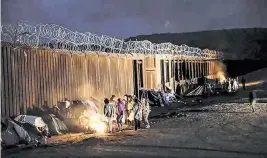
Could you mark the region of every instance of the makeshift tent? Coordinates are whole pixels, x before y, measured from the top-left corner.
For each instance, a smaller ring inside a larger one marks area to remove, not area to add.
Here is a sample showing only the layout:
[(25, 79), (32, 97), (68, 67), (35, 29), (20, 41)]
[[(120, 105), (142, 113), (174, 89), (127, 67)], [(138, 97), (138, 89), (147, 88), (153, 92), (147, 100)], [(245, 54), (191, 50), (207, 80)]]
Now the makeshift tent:
[(81, 101), (85, 106), (86, 104), (87, 110), (92, 110), (96, 112), (97, 114), (99, 111), (99, 109), (93, 101), (88, 100), (85, 100)]
[(14, 122), (13, 121), (9, 121), (11, 125), (12, 125), (15, 130), (17, 134), (20, 138), (20, 140), (27, 144), (31, 142), (32, 140), (30, 136), (26, 130), (25, 129)]
[(69, 132), (68, 131), (68, 129), (63, 121), (59, 120), (55, 115), (51, 114), (44, 116), (43, 117), (43, 118), (45, 122), (46, 123), (47, 123), (49, 130), (50, 134), (53, 135), (59, 135), (65, 133)]
[(43, 121), (44, 120), (40, 117), (25, 115), (18, 115), (14, 120), (22, 126), (28, 133), (32, 139), (32, 141), (35, 145), (44, 144), (45, 144), (46, 140), (46, 138), (50, 136), (49, 130), (47, 124)]
[(15, 129), (13, 125), (13, 124), (10, 123), (10, 120), (5, 120), (1, 119), (1, 144), (4, 146), (13, 146), (18, 144), (20, 140), (20, 138)]
[(73, 103), (71, 107), (71, 112), (73, 117), (74, 115), (74, 118), (78, 119), (84, 111), (85, 109), (86, 111), (88, 107), (81, 101), (80, 100), (76, 100), (74, 101), (73, 102)]
[(27, 115), (33, 116), (37, 116), (42, 117), (50, 114), (54, 114), (55, 116), (61, 120), (64, 120), (65, 118), (64, 114), (59, 111), (59, 109), (55, 107), (51, 108), (47, 106), (41, 106), (43, 107), (38, 108), (40, 107), (35, 107), (27, 111)]

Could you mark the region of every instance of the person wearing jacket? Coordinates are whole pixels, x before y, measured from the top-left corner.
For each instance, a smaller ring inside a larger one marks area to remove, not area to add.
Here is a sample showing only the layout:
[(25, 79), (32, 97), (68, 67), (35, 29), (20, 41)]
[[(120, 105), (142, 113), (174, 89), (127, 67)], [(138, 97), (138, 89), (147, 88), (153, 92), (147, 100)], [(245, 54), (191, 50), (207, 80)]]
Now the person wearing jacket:
[(140, 129), (141, 127), (140, 128), (142, 116), (141, 111), (141, 107), (139, 103), (138, 104), (138, 99), (136, 98), (134, 98), (134, 102), (133, 109), (132, 109), (134, 113), (134, 120), (135, 126), (135, 130)]
[[(115, 111), (117, 103), (115, 98), (117, 97), (114, 95), (113, 94), (109, 100), (109, 103), (113, 105), (114, 111), (113, 117), (114, 116), (116, 115), (116, 109)], [(115, 118), (113, 118), (113, 121), (115, 121)]]
[(128, 96), (130, 97), (128, 102), (127, 103), (126, 109), (127, 113), (127, 117), (128, 115), (127, 120), (128, 125), (130, 125), (130, 126), (134, 124), (133, 122), (134, 118), (132, 118), (132, 110), (135, 103), (133, 97), (132, 96)]
[(114, 130), (113, 129), (112, 127), (114, 126), (112, 126), (114, 114), (114, 107), (113, 105), (109, 103), (109, 99), (106, 98), (104, 101), (105, 105), (104, 106), (104, 114), (107, 119), (108, 125), (108, 129), (110, 133)]
[(142, 101), (142, 108), (143, 120), (145, 124), (146, 128), (150, 128), (150, 125), (148, 119), (150, 111), (149, 100), (147, 98), (143, 98)]
[(119, 131), (122, 131), (122, 121), (124, 113), (125, 107), (125, 105), (121, 99), (122, 98), (119, 98), (117, 104), (116, 115), (117, 113), (117, 122)]

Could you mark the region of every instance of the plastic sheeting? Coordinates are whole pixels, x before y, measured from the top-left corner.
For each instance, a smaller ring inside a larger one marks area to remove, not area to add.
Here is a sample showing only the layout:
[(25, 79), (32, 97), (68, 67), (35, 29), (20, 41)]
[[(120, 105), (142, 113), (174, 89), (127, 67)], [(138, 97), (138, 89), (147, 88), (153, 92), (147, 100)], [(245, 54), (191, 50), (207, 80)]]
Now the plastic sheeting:
[(1, 136), (2, 142), (3, 142), (5, 146), (10, 146), (17, 145), (19, 143), (20, 139), (20, 138), (17, 133), (15, 129), (13, 123), (12, 125), (11, 121), (7, 121), (6, 124), (7, 122), (6, 126), (7, 126), (5, 130), (4, 130), (2, 126), (1, 132)]
[(21, 123), (28, 123), (36, 127), (43, 128), (47, 127), (47, 125), (43, 120), (41, 117), (26, 115), (21, 115), (17, 116), (14, 120)]
[(4, 131), (1, 132), (1, 137), (3, 142), (5, 146), (10, 146), (17, 145), (19, 143), (20, 139), (18, 135), (17, 136), (15, 129), (13, 128), (9, 128), (11, 129), (8, 129)]
[(1, 138), (5, 145), (6, 146), (11, 146), (19, 144), (20, 141), (24, 141), (23, 142), (28, 144), (29, 143), (33, 140), (32, 139), (28, 133), (25, 129), (14, 122), (10, 120), (8, 120), (7, 123), (7, 128), (1, 132)]
[(98, 113), (99, 111), (99, 109), (93, 101), (87, 100), (82, 101), (82, 103), (88, 106), (86, 106), (87, 108), (87, 110), (93, 110)]
[(27, 131), (22, 127), (16, 124), (15, 122), (11, 121), (10, 122), (13, 126), (16, 132), (20, 138), (20, 140), (22, 140), (28, 143), (30, 143), (32, 139), (31, 138)]

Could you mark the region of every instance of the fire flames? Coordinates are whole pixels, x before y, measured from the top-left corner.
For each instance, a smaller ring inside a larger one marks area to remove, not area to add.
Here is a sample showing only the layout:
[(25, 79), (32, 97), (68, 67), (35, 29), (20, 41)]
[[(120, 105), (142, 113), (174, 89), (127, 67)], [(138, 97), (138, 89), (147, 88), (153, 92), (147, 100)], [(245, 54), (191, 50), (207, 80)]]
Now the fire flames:
[(226, 73), (225, 69), (226, 69), (224, 64), (221, 62), (215, 62), (215, 71), (216, 79), (217, 79), (221, 82), (225, 81), (226, 80), (226, 76), (225, 71)]
[(102, 121), (101, 116), (99, 114), (95, 114), (97, 115), (89, 116), (89, 127), (96, 131), (98, 133), (104, 133), (106, 130), (106, 125), (104, 121)]
[(80, 122), (82, 126), (87, 128), (88, 130), (88, 128), (96, 132), (97, 133), (105, 133), (106, 129), (106, 127), (105, 118), (100, 114), (90, 111), (84, 111), (82, 118), (81, 117)]

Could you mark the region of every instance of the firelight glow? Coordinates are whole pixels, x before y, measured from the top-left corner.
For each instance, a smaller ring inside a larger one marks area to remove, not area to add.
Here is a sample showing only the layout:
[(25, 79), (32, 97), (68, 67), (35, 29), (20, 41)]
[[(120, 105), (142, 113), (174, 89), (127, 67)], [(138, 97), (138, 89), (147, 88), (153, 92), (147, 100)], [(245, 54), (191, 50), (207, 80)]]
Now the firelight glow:
[(226, 80), (226, 79), (225, 75), (223, 71), (220, 71), (216, 73), (216, 77), (221, 83)]
[[(247, 86), (245, 87), (255, 86), (263, 83), (266, 81), (261, 80), (257, 81), (249, 82), (245, 84)], [(240, 88), (242, 85), (243, 84), (239, 84)]]
[(106, 118), (101, 115), (90, 110), (84, 111), (84, 114), (83, 114), (85, 117), (82, 122), (81, 122), (84, 127), (91, 129), (97, 133), (105, 133), (107, 127), (106, 126), (105, 119)]
[(101, 116), (97, 114), (94, 115), (90, 116), (89, 117), (89, 126), (93, 129), (98, 133), (105, 133), (106, 128), (106, 124), (102, 121)]

